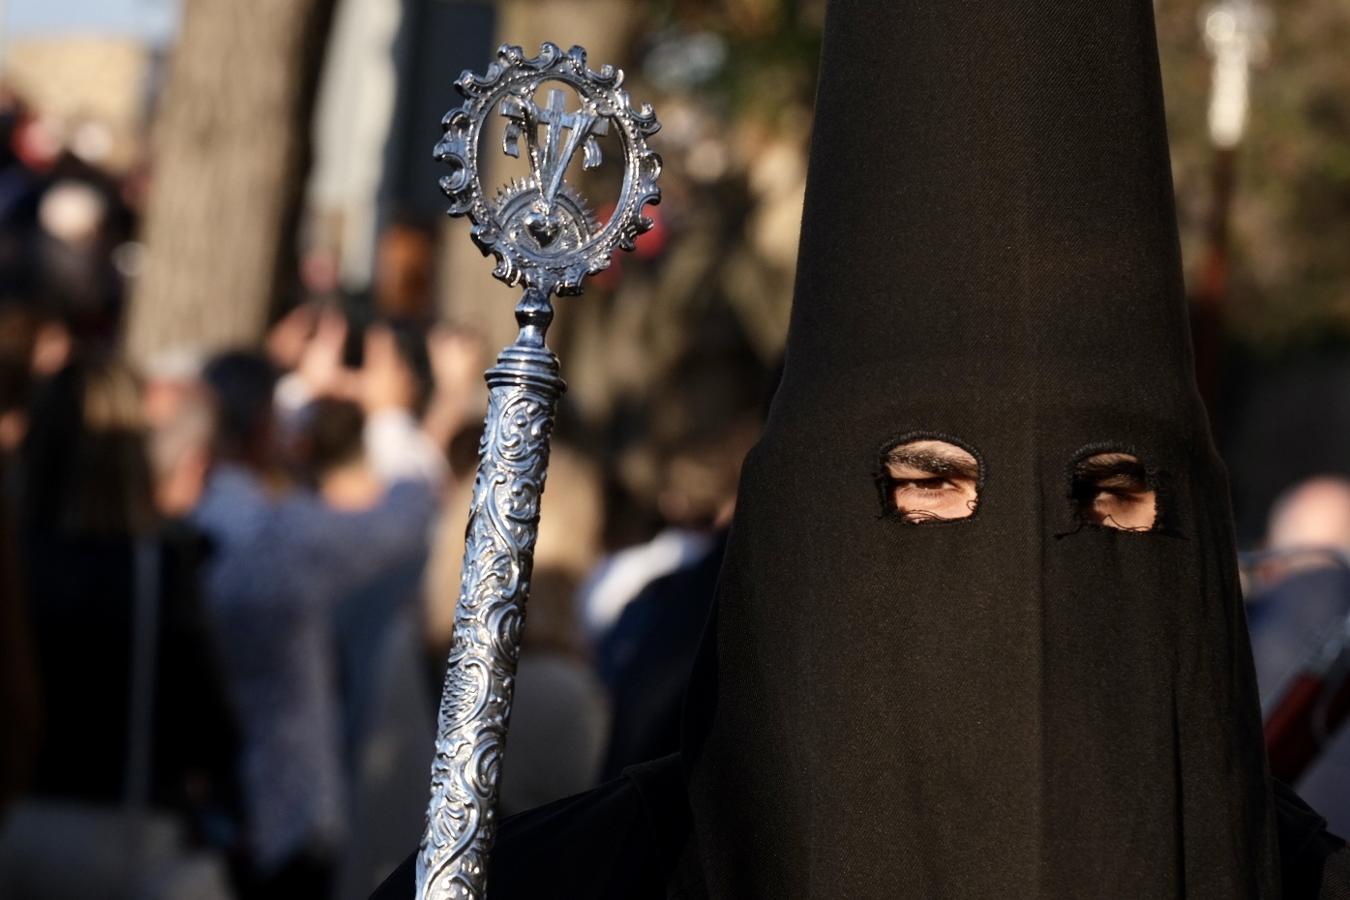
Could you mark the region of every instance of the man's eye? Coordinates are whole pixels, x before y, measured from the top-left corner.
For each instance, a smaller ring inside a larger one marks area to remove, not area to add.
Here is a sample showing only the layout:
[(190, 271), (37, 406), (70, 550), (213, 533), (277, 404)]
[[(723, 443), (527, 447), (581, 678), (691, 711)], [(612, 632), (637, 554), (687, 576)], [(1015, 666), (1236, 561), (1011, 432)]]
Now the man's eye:
[(979, 463), (969, 451), (945, 441), (929, 439), (919, 439), (900, 443), (888, 449), (883, 459), (886, 492), (890, 508), (905, 521), (912, 524), (966, 518), (973, 514), (978, 500)]
[(1086, 522), (1124, 531), (1147, 531), (1155, 526), (1157, 519), (1157, 498), (1143, 465), (1134, 455), (1116, 452), (1096, 454), (1080, 461), (1075, 467), (1073, 493), (1080, 518)]
[(907, 521), (912, 523), (965, 518), (974, 512), (976, 493), (974, 484), (943, 479), (896, 481), (892, 487), (892, 502), (896, 511)]
[(919, 479), (902, 479), (895, 482), (896, 490), (910, 490), (937, 493), (941, 491), (955, 489), (955, 485), (946, 479), (940, 478), (923, 478)]

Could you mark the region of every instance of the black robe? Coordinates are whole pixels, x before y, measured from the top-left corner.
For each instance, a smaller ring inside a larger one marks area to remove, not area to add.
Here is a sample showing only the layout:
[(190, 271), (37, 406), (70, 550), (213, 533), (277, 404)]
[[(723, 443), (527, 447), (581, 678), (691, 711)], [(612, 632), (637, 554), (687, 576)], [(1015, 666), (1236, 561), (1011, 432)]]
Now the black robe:
[[(694, 900), (705, 897), (693, 845), (683, 779), (678, 754), (626, 770), (622, 776), (588, 792), (505, 819), (491, 854), (488, 897), (546, 900)], [(406, 900), (415, 896), (415, 854), (409, 856), (372, 896), (372, 900)]]
[[(677, 754), (626, 770), (622, 776), (591, 791), (514, 816), (503, 823), (492, 857), (487, 900), (701, 900), (707, 896), (696, 854)], [(1341, 839), (1325, 831), (1325, 822), (1285, 786), (1275, 783), (1284, 900), (1333, 900), (1350, 897), (1350, 851)], [(371, 900), (409, 900), (415, 896), (415, 854), (411, 854), (383, 883)]]

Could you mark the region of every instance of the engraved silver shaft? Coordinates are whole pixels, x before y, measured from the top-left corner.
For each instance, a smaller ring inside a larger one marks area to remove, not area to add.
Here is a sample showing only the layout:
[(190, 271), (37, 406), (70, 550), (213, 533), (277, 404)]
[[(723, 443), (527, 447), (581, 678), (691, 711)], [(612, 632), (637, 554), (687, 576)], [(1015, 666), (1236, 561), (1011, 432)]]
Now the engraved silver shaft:
[(424, 900), (480, 898), (485, 890), (489, 852), (494, 838), (500, 764), (509, 719), (552, 428), (557, 400), (565, 388), (556, 356), (543, 343), (553, 313), (548, 293), (531, 287), (521, 300), (516, 313), (521, 330), (515, 344), (504, 349), (485, 376), (491, 392), (470, 511), (452, 649), (441, 698), (427, 831), (417, 861), (418, 896)]

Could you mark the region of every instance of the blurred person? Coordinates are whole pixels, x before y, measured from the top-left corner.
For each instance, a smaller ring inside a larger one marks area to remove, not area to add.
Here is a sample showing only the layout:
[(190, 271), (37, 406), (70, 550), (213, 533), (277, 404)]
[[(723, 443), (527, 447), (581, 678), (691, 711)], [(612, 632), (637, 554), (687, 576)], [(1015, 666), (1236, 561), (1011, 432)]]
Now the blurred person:
[[(21, 581), (35, 657), (43, 711), (41, 745), (29, 792), (31, 800), (117, 809), (135, 791), (132, 749), (141, 738), (131, 718), (132, 673), (139, 660), (151, 657), (146, 671), (154, 674), (150, 697), (148, 798), (151, 808), (175, 815), (198, 842), (228, 842), (228, 819), (233, 810), (235, 729), (199, 604), (198, 575), (204, 548), (168, 527), (155, 510), (139, 388), (127, 366), (107, 357), (77, 356), (38, 391), (24, 445), (19, 509)], [(29, 834), (29, 840), (55, 842), (49, 850), (58, 855), (63, 834)], [(150, 625), (138, 621), (142, 602), (152, 603)], [(83, 853), (68, 860), (77, 872)]]
[[(382, 350), (387, 346), (396, 357), (408, 388), (408, 411), (416, 416), (438, 449), (445, 447), (444, 436), (430, 426), (436, 407), (445, 403), (445, 393), (434, 370), (437, 343), (432, 337), (439, 329), (424, 335), (422, 325), (372, 319), (368, 310), (345, 311), (325, 303), (311, 302), (294, 308), (271, 329), (266, 342), (267, 354), (282, 374), (277, 389), (279, 438), (289, 458), (304, 449), (297, 444), (306, 421), (301, 414), (317, 393), (362, 403), (366, 387), (363, 381), (364, 355), (372, 340)], [(302, 459), (287, 459), (289, 464), (305, 465)]]
[[(206, 583), (210, 613), (244, 731), (243, 776), (250, 857), (250, 897), (326, 897), (348, 829), (349, 803), (344, 761), (337, 650), (334, 644), (335, 611), (355, 591), (391, 569), (420, 564), (443, 475), (444, 459), (411, 416), (413, 381), (388, 331), (373, 329), (367, 334), (364, 367), (355, 373), (341, 365), (342, 330), (331, 323), (308, 344), (286, 400), (276, 395), (276, 372), (262, 355), (234, 351), (211, 360), (202, 374), (217, 403), (212, 467), (193, 518), (215, 543)], [(364, 457), (380, 486), (365, 482), (356, 498), (347, 480), (346, 508), (336, 508), (322, 496), (294, 486), (279, 461), (275, 395), (292, 415), (319, 397), (343, 391), (361, 396), (365, 417), (360, 434)]]
[[(353, 836), (338, 873), (337, 897), (363, 898), (392, 869), (421, 831), (428, 770), (433, 746), (437, 688), (445, 657), (437, 640), (440, 610), (453, 607), (459, 562), (463, 555), (462, 517), (455, 535), (455, 513), (467, 508), (473, 467), (454, 464), (465, 443), (477, 446), (468, 424), (482, 419), (482, 352), (479, 340), (464, 331), (437, 324), (427, 335), (427, 354), (434, 383), (420, 427), (432, 444), (450, 456), (448, 484), (429, 559), (408, 559), (352, 590), (338, 605), (335, 615), (344, 708), (344, 734), (352, 784)], [(335, 508), (357, 510), (373, 501), (370, 455), (355, 439), (363, 412), (346, 400), (329, 396), (303, 410), (302, 443), (319, 492)]]
[(148, 450), (155, 483), (155, 501), (161, 515), (182, 523), (195, 507), (204, 488), (210, 461), (214, 418), (212, 397), (201, 379), (201, 363), (196, 355), (188, 351), (179, 351), (151, 359), (145, 364), (144, 415), (148, 432)]
[[(28, 784), (40, 744), (41, 713), (36, 678), (34, 654), (17, 564), (16, 529), (9, 490), (0, 487), (0, 720), (5, 724), (0, 736), (0, 824), (5, 821), (10, 806), (22, 793)], [(0, 486), (8, 483), (10, 464), (6, 454), (0, 453)]]
[(644, 583), (595, 646), (596, 666), (611, 696), (613, 713), (611, 735), (603, 772), (606, 779), (618, 776), (628, 766), (677, 752), (684, 692), (711, 606), (735, 501), (741, 460), (756, 440), (766, 402), (764, 372), (749, 347), (737, 342), (712, 353), (702, 349), (678, 364), (663, 385), (654, 392), (656, 454), (653, 492), (667, 527), (690, 537), (695, 551), (670, 570)]
[[(453, 468), (464, 469), (455, 458), (456, 441), (466, 432), (482, 427), (487, 395), (483, 374), (487, 366), (482, 338), (473, 331), (439, 322), (427, 334), (427, 355), (433, 381), (433, 390), (423, 417), (423, 428), (439, 447), (445, 448)], [(467, 467), (467, 480), (472, 482), (472, 471), (477, 462), (475, 451), (472, 465)], [(471, 442), (476, 452), (477, 440)]]
[(650, 540), (618, 550), (601, 560), (578, 590), (578, 603), (586, 636), (595, 647), (603, 644), (622, 617), (624, 611), (649, 583), (695, 564), (708, 553), (713, 543), (711, 536), (704, 529), (690, 528), (667, 522)]
[[(371, 565), (359, 580), (342, 586), (344, 593), (331, 604), (337, 644), (339, 680), (344, 706), (343, 725), (348, 757), (354, 760), (368, 731), (366, 719), (372, 712), (369, 694), (378, 687), (372, 674), (379, 664), (380, 648), (392, 623), (416, 605), (426, 557), (424, 540), (416, 552), (402, 552), (382, 565)], [(385, 497), (386, 485), (371, 464), (364, 444), (365, 414), (358, 404), (338, 397), (320, 397), (308, 404), (303, 413), (302, 453), (319, 498), (329, 511), (357, 514), (377, 508)]]
[(146, 422), (151, 431), (178, 414), (186, 407), (210, 409), (210, 402), (200, 378), (205, 360), (200, 353), (188, 347), (174, 347), (151, 355), (141, 366)]
[(379, 235), (376, 250), (375, 282), (372, 286), (374, 306), (384, 316), (406, 322), (426, 322), (432, 318), (436, 235), (438, 223), (407, 214), (395, 214)]
[[(364, 897), (398, 859), (408, 840), (415, 840), (422, 822), (415, 809), (425, 790), (422, 777), (411, 773), (427, 770), (434, 733), (427, 690), (421, 665), (422, 627), (418, 602), (427, 553), (404, 553), (368, 570), (333, 603), (332, 620), (342, 714), (341, 722), (351, 828), (350, 839), (337, 872), (336, 897)], [(320, 498), (330, 510), (358, 514), (377, 507), (386, 487), (372, 467), (363, 442), (365, 415), (359, 404), (339, 397), (318, 397), (301, 410), (300, 456)]]
[(34, 304), (12, 300), (0, 306), (0, 454), (12, 455), (18, 452), (27, 431), (31, 403), (36, 389), (65, 367), (72, 353), (73, 341), (70, 332), (61, 320), (48, 315)]
[(712, 605), (726, 544), (725, 526), (715, 533), (705, 553), (693, 562), (648, 583), (625, 608), (619, 620), (597, 649), (602, 675), (611, 700), (610, 736), (601, 773), (604, 780), (616, 778), (631, 766), (679, 751), (683, 704), (688, 682)]
[[(13, 299), (0, 302), (0, 719), (6, 726), (0, 741), (0, 823), (7, 808), (26, 788), (40, 743), (41, 715), (33, 647), (19, 566), (19, 529), (17, 505), (19, 490), (19, 454), (28, 429), (32, 390), (40, 374), (34, 367), (35, 350), (42, 320), (29, 305)], [(0, 182), (8, 177), (3, 170), (10, 112), (2, 107), (6, 99), (0, 94)], [(3, 211), (4, 193), (8, 186), (0, 183), (0, 244), (4, 244), (10, 224)], [(4, 263), (0, 261), (0, 282), (12, 288), (4, 274)]]
[(319, 397), (309, 403), (304, 410), (303, 443), (302, 455), (319, 495), (335, 510), (361, 510), (371, 507), (383, 493), (383, 485), (370, 466), (363, 443), (365, 416), (360, 404), (341, 397)]
[[(687, 696), (680, 754), (637, 767), (596, 790), (505, 821), (491, 850), (488, 898), (935, 898), (1341, 897), (1350, 889), (1350, 850), (1291, 794), (1269, 784), (1225, 478), (1197, 389), (1189, 338), (1151, 3), (894, 4), (836, 0), (828, 8), (785, 370), (761, 437), (744, 462), (714, 609)], [(376, 896), (412, 897), (415, 862), (409, 859)]]
[(4, 822), (4, 809), (27, 789), (41, 744), (42, 714), (34, 645), (20, 564), (21, 548), (18, 506), (21, 490), (21, 450), (27, 436), (34, 391), (67, 364), (70, 350), (69, 336), (63, 328), (47, 323), (39, 312), (23, 301), (11, 301), (0, 307), (0, 661), (0, 721), (6, 722), (5, 737), (0, 743), (0, 822)]
[(424, 616), (429, 689), (435, 694), (440, 688), (446, 656), (452, 640), (454, 615), (464, 551), (466, 515), (472, 496), (487, 396), (484, 380), (484, 349), (480, 337), (460, 328), (438, 323), (428, 335), (428, 352), (435, 385), (422, 426), (436, 444), (445, 449), (451, 477), (433, 539), (433, 552), (429, 560), (424, 597)]
[(1277, 500), (1270, 513), (1266, 544), (1269, 548), (1280, 551), (1313, 548), (1350, 549), (1350, 479), (1338, 476), (1325, 475), (1308, 479), (1288, 490)]
[(287, 312), (270, 327), (264, 340), (264, 350), (269, 360), (279, 372), (289, 372), (298, 369), (314, 336), (315, 330), (324, 308), (319, 302), (305, 302), (297, 305)]
[(8, 806), (26, 786), (38, 750), (40, 715), (33, 651), (18, 569), (17, 488), (13, 475), (18, 451), (26, 431), (31, 377), (32, 322), (26, 311), (10, 304), (0, 308), (0, 720), (6, 724), (0, 737), (0, 821), (4, 820)]
[(43, 176), (26, 162), (19, 151), (17, 141), (30, 115), (26, 103), (6, 86), (0, 86), (0, 295), (8, 298), (29, 296), (34, 292), (36, 272), (34, 247), (39, 235), (38, 208), (44, 185)]
[[(1299, 698), (1290, 696), (1302, 677), (1319, 672), (1326, 664), (1329, 645), (1350, 639), (1350, 480), (1330, 475), (1311, 478), (1288, 489), (1272, 507), (1265, 545), (1254, 568), (1247, 609), (1257, 678), (1269, 728), (1289, 727), (1282, 714), (1279, 727), (1272, 724), (1288, 702), (1299, 703)], [(1325, 737), (1319, 754), (1304, 771), (1297, 784), (1299, 793), (1327, 819), (1331, 830), (1350, 834), (1350, 730), (1343, 726)], [(1284, 740), (1288, 735), (1268, 731), (1268, 740)]]
[(104, 197), (93, 185), (72, 179), (64, 179), (51, 184), (44, 193), (39, 204), (38, 222), (48, 242), (43, 245), (44, 265), (49, 281), (48, 290), (67, 296), (72, 304), (84, 305), (85, 296), (96, 289), (92, 282), (101, 276), (96, 267), (101, 258), (99, 236), (108, 215), (107, 203)]
[[(202, 548), (166, 539), (156, 511), (137, 382), (126, 365), (106, 358), (76, 359), (45, 385), (35, 405), (31, 427), (24, 446), (21, 516), (24, 573), (31, 617), (39, 649), (47, 719), (46, 746), (36, 780), (37, 789), (107, 798), (117, 796), (122, 749), (99, 755), (99, 763), (76, 762), (87, 751), (88, 733), (106, 734), (112, 746), (125, 731), (125, 699), (117, 691), (117, 671), (126, 679), (128, 645), (108, 637), (131, 631), (116, 624), (129, 621), (132, 544), (146, 539), (158, 541), (164, 592), (159, 709), (163, 758), (156, 767), (159, 796), (186, 806), (185, 767), (192, 763), (218, 774), (230, 745), (221, 722), (227, 722), (197, 606), (196, 572)], [(89, 689), (96, 683), (111, 695), (93, 711), (99, 721), (89, 722)]]
[(423, 661), (423, 631), (416, 606), (407, 605), (398, 610), (384, 629), (384, 636), (360, 670), (367, 681), (359, 685), (360, 699), (347, 695), (347, 708), (360, 718), (350, 736), (352, 835), (337, 871), (336, 898), (365, 898), (398, 862), (409, 842), (415, 842), (423, 824), (422, 808), (434, 739), (434, 700), (427, 686)]
[[(603, 646), (627, 607), (650, 582), (700, 563), (714, 546), (716, 525), (730, 519), (739, 461), (757, 433), (752, 416), (745, 413), (760, 406), (763, 375), (746, 346), (727, 352), (698, 351), (685, 356), (652, 393), (646, 414), (646, 437), (626, 453), (620, 464), (621, 476), (633, 494), (650, 499), (663, 524), (648, 541), (613, 551), (586, 576), (577, 598), (586, 638), (596, 647)], [(599, 661), (603, 672), (606, 666), (603, 657)]]
[(1247, 610), (1257, 676), (1261, 689), (1262, 706), (1270, 708), (1292, 676), (1318, 655), (1350, 610), (1350, 480), (1334, 476), (1318, 476), (1296, 484), (1279, 497), (1272, 508), (1264, 548), (1256, 567)]
[[(0, 457), (10, 457), (18, 451), (27, 427), (29, 396), (33, 379), (32, 359), (38, 321), (31, 311), (16, 303), (7, 303), (0, 307)], [(8, 482), (0, 486), (0, 490), (9, 490)]]
[(114, 337), (122, 310), (124, 285), (112, 253), (131, 231), (113, 179), (73, 157), (61, 159), (40, 199), (37, 212), (38, 234), (33, 248), (36, 271), (35, 293), (52, 312), (61, 316), (80, 337), (106, 343)]

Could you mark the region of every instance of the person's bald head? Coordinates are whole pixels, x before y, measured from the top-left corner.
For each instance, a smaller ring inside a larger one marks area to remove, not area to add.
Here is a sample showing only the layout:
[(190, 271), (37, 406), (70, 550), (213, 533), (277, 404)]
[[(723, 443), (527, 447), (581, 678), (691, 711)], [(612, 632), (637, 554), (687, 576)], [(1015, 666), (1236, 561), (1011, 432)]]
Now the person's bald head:
[(1334, 548), (1350, 550), (1350, 480), (1343, 477), (1324, 475), (1305, 480), (1288, 489), (1278, 498), (1271, 511), (1267, 533), (1267, 547), (1272, 550), (1286, 550), (1316, 548)]

